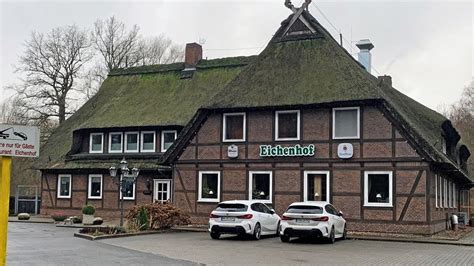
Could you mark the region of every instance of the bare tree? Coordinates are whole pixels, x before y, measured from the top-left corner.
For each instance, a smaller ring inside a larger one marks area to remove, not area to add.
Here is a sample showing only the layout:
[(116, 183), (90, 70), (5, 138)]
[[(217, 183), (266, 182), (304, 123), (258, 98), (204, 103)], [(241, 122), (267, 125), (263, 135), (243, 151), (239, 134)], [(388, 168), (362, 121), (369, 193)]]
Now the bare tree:
[(24, 53), (20, 58), (20, 66), (16, 69), (26, 77), (21, 85), (15, 87), (24, 107), (29, 114), (30, 119), (38, 119), (47, 120), (51, 117), (57, 117), (61, 124), (66, 118), (66, 116), (72, 113), (69, 109), (69, 95), (75, 88), (75, 81), (78, 77), (83, 66), (91, 57), (89, 49), (90, 43), (86, 31), (79, 29), (76, 25), (55, 28), (47, 34), (32, 32), (30, 40), (25, 42), (26, 49)]
[(138, 59), (135, 55), (135, 52), (139, 38), (138, 34), (139, 30), (138, 26), (134, 25), (130, 31), (127, 30), (124, 23), (119, 21), (113, 16), (105, 20), (97, 20), (92, 34), (92, 38), (95, 48), (103, 58), (104, 65), (108, 71), (118, 68), (128, 67), (136, 64)]
[[(470, 85), (465, 87), (461, 96), (461, 99), (457, 102), (448, 107), (444, 114), (451, 120), (453, 124), (459, 132), (461, 136), (461, 141), (468, 146), (469, 150), (474, 154), (474, 78)], [(472, 157), (469, 163), (470, 173), (474, 173), (474, 160)]]
[(176, 62), (182, 60), (184, 56), (184, 50), (179, 46), (173, 43), (170, 39), (163, 35), (152, 38), (147, 38), (141, 39), (137, 46), (137, 55), (139, 59), (139, 64), (142, 65), (165, 64)]

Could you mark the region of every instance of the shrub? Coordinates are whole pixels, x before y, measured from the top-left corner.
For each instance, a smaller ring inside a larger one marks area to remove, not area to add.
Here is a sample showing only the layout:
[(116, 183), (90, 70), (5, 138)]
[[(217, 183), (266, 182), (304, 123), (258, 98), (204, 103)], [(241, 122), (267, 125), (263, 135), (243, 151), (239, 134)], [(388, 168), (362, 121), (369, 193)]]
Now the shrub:
[(61, 222), (65, 220), (67, 217), (67, 215), (65, 213), (61, 212), (57, 212), (52, 214), (51, 213), (51, 217), (54, 221), (59, 222)]
[[(144, 222), (147, 222), (146, 228), (152, 230), (168, 229), (176, 225), (190, 224), (190, 216), (179, 209), (168, 203), (152, 203), (150, 204), (146, 204), (134, 206), (128, 213), (126, 217), (130, 229), (145, 230), (140, 228), (145, 228)], [(146, 220), (144, 217), (146, 214)]]
[(93, 220), (93, 225), (101, 225), (103, 223), (103, 219), (100, 217), (95, 217)]
[(93, 215), (95, 212), (95, 208), (91, 205), (85, 205), (82, 209), (82, 213), (86, 215)]
[(107, 227), (93, 227), (83, 228), (79, 230), (79, 233), (93, 235), (93, 236), (106, 235), (112, 235), (125, 233), (127, 232), (125, 228), (124, 227), (116, 226), (111, 226)]

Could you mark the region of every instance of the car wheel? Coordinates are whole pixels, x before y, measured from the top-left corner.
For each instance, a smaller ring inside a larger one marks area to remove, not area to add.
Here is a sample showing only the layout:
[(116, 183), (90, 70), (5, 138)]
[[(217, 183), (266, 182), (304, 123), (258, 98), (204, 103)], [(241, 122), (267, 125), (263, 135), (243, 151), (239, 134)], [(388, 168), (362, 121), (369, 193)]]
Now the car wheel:
[(343, 235), (341, 239), (345, 240), (346, 238), (347, 240), (347, 229), (345, 224), (344, 226)]
[(280, 223), (279, 221), (277, 225), (276, 236), (280, 236)]
[(261, 227), (259, 223), (258, 222), (255, 226), (253, 234), (253, 238), (256, 240), (259, 240), (261, 236)]
[(330, 244), (334, 244), (335, 242), (335, 231), (333, 226), (331, 229), (331, 230), (330, 234), (328, 238), (328, 243)]
[(210, 235), (212, 239), (219, 239), (220, 237), (220, 233), (216, 232), (211, 232)]
[(281, 241), (286, 243), (290, 241), (290, 237), (287, 235), (280, 235), (280, 239)]

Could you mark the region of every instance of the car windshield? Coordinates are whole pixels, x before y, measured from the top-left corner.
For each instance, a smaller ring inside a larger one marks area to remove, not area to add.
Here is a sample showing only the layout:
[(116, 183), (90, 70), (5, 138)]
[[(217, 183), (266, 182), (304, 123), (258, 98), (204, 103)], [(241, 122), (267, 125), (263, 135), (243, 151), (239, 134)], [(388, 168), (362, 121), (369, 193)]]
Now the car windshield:
[(321, 207), (313, 206), (301, 206), (295, 205), (297, 206), (290, 206), (286, 212), (289, 213), (308, 214), (321, 214), (323, 213), (323, 209)]
[(222, 203), (217, 205), (216, 211), (220, 211), (235, 212), (243, 212), (247, 211), (248, 206), (244, 204), (234, 203)]

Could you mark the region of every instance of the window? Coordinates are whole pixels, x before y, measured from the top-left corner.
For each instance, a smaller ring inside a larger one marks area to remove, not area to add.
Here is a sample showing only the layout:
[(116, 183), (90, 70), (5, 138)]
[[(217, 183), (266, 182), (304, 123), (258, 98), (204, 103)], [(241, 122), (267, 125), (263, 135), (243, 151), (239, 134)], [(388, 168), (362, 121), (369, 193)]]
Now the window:
[(444, 187), (443, 189), (444, 184), (443, 179), (441, 176), (438, 176), (439, 197), (439, 206), (440, 208), (444, 208)]
[[(126, 200), (134, 200), (135, 198), (135, 191), (136, 187), (135, 183), (131, 182), (123, 182), (122, 187), (123, 185), (122, 189), (126, 192), (124, 193), (123, 194), (123, 199)], [(122, 196), (122, 190), (120, 193), (120, 196)]]
[(126, 132), (125, 135), (125, 152), (137, 152), (139, 151), (138, 146), (138, 136), (139, 136), (138, 132)]
[(350, 107), (346, 108), (333, 108), (333, 139), (358, 139), (360, 130), (360, 107)]
[(442, 136), (441, 139), (442, 152), (445, 154), (447, 154), (447, 145), (446, 140), (444, 136)]
[(315, 206), (297, 205), (292, 205), (294, 206), (289, 206), (287, 210), (285, 212), (289, 213), (302, 214), (321, 214), (323, 213), (323, 209), (320, 207)]
[(162, 131), (161, 138), (161, 150), (162, 152), (166, 152), (167, 150), (173, 143), (176, 139), (177, 135), (177, 131), (176, 130), (172, 130), (166, 131)]
[(443, 184), (444, 200), (443, 205), (446, 209), (448, 206), (448, 201), (447, 197), (448, 199), (447, 184), (447, 179), (443, 178)]
[(262, 171), (252, 172), (252, 170), (249, 174), (249, 200), (260, 200), (270, 203), (272, 200), (272, 172)]
[(120, 132), (114, 132), (109, 134), (109, 153), (122, 153), (123, 149), (123, 134)]
[(101, 199), (102, 197), (102, 182), (103, 178), (102, 175), (89, 175), (88, 184), (88, 198), (91, 199)]
[(154, 180), (154, 200), (160, 202), (165, 202), (169, 200), (170, 198), (170, 187), (171, 181), (169, 180)]
[(392, 207), (392, 172), (377, 172), (365, 172), (364, 179), (364, 206), (390, 207)]
[(155, 132), (153, 131), (145, 131), (141, 133), (141, 151), (144, 152), (155, 152), (156, 148), (155, 147)]
[(90, 136), (90, 145), (89, 152), (92, 153), (102, 153), (103, 151), (103, 133), (91, 133)]
[(275, 128), (275, 136), (276, 140), (299, 140), (300, 136), (300, 110), (293, 110), (291, 111), (276, 111)]
[(434, 181), (435, 185), (435, 204), (436, 208), (439, 208), (438, 199), (438, 175), (435, 175), (435, 183)]
[(304, 171), (304, 201), (324, 201), (329, 202), (329, 172), (325, 171)]
[(57, 195), (58, 198), (71, 198), (71, 175), (58, 175)]
[(448, 182), (448, 204), (451, 209), (453, 206), (453, 194), (452, 183), (449, 179)]
[(220, 194), (220, 172), (216, 171), (205, 171), (203, 172), (199, 172), (199, 182), (198, 201), (205, 202), (219, 202)]
[(228, 113), (223, 115), (223, 142), (241, 141), (245, 141), (246, 135), (246, 117), (245, 113)]

